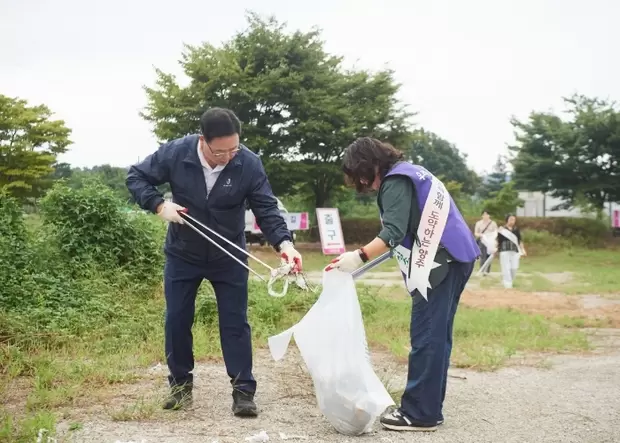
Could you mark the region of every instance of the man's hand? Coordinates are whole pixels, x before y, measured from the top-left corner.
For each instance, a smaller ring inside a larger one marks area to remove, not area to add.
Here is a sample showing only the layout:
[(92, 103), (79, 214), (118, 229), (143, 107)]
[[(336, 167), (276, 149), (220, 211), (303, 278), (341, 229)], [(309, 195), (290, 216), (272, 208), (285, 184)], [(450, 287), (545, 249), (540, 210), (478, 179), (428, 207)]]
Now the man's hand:
[(159, 206), (157, 210), (157, 215), (166, 221), (175, 223), (184, 224), (184, 221), (181, 217), (178, 212), (187, 210), (185, 208), (175, 203), (168, 201), (166, 201)]
[(354, 251), (346, 252), (342, 254), (331, 262), (325, 269), (327, 271), (334, 269), (338, 269), (341, 271), (350, 273), (360, 267), (363, 263), (359, 250)]
[(302, 272), (302, 257), (300, 253), (294, 248), (293, 244), (289, 241), (283, 241), (280, 245), (280, 253), (282, 258), (289, 264), (293, 266), (293, 272)]

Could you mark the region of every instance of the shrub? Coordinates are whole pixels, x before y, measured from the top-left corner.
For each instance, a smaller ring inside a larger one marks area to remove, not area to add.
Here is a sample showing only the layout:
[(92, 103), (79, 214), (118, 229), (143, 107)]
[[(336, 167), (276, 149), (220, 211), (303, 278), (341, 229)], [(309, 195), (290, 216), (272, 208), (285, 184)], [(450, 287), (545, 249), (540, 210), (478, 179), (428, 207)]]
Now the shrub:
[(573, 245), (570, 239), (552, 234), (546, 231), (539, 231), (528, 229), (522, 231), (523, 238), (528, 254), (539, 255), (545, 254), (562, 250), (570, 249)]
[(27, 288), (23, 288), (23, 275), (30, 266), (32, 256), (28, 244), (27, 232), (20, 207), (17, 200), (7, 195), (0, 195), (0, 307), (17, 306), (27, 293)]
[(77, 269), (94, 262), (105, 267), (127, 267), (133, 270), (135, 274), (149, 278), (162, 264), (161, 248), (163, 240), (163, 223), (141, 212), (129, 215), (124, 209), (121, 201), (108, 186), (93, 182), (80, 189), (73, 189), (63, 184), (57, 184), (41, 202), (41, 206), (44, 223), (50, 230), (56, 242), (56, 246), (64, 255), (67, 260), (75, 263)]
[(78, 336), (121, 320), (126, 313), (127, 296), (152, 297), (153, 285), (160, 283), (163, 261), (161, 250), (164, 234), (164, 225), (156, 218), (141, 213), (131, 214), (124, 212), (119, 201), (105, 186), (95, 184), (78, 190), (73, 190), (63, 185), (56, 185), (42, 201), (43, 224), (35, 222), (34, 216), (26, 226), (20, 206), (13, 200), (3, 197), (0, 201), (0, 306), (5, 312), (0, 318), (0, 336), (12, 342), (27, 342), (34, 337), (40, 337), (34, 342), (63, 341), (62, 337)]
[[(569, 243), (574, 245), (598, 247), (608, 240), (610, 233), (609, 227), (603, 222), (588, 218), (554, 217), (518, 217), (518, 224), (522, 231), (531, 239), (531, 232), (545, 232), (562, 239), (553, 241), (564, 244)], [(341, 220), (344, 238), (346, 244), (358, 244), (365, 243), (373, 239), (382, 228), (378, 217), (375, 218), (346, 218)], [(298, 232), (298, 241), (320, 242), (318, 226), (312, 226), (310, 230)], [(467, 217), (466, 221), (472, 232), (475, 224), (479, 217)], [(496, 220), (499, 225), (504, 220)], [(545, 240), (551, 240), (547, 236)]]
[[(548, 233), (561, 238), (573, 245), (592, 246), (601, 246), (610, 235), (610, 228), (604, 222), (589, 218), (565, 217), (518, 217), (517, 224), (524, 233), (535, 231)], [(479, 218), (467, 218), (467, 223), (473, 231), (475, 223)], [(499, 226), (503, 223), (503, 220), (496, 220)]]

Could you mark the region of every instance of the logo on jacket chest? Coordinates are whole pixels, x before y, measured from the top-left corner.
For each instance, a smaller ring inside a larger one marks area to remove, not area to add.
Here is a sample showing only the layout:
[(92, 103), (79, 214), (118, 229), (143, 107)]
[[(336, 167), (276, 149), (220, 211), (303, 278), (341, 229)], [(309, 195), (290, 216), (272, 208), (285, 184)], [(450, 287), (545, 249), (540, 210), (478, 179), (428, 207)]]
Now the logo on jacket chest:
[(227, 188), (233, 187), (232, 186), (232, 182), (230, 177), (229, 177), (225, 179), (223, 184), (222, 187)]

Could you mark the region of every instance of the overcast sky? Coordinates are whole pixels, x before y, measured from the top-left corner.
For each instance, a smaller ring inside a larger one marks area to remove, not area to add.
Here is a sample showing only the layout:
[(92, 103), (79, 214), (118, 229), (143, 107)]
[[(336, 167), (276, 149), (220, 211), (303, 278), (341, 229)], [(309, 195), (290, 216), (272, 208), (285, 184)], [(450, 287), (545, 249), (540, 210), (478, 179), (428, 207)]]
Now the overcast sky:
[(345, 56), (347, 64), (373, 69), (389, 66), (396, 71), (397, 80), (403, 84), (400, 98), (419, 114), (415, 122), (449, 140), (469, 156), (469, 165), (480, 173), (490, 168), (512, 139), (511, 116), (525, 118), (531, 110), (561, 110), (561, 97), (577, 92), (620, 101), (620, 0), (379, 0), (317, 0), (300, 2), (280, 0), (237, 1), (187, 0), (105, 0), (0, 0), (0, 93), (26, 99), (33, 104), (45, 103), (73, 130), (71, 150), (60, 159), (77, 167), (107, 163), (126, 167), (158, 148), (150, 126), (137, 115), (147, 101), (141, 85), (154, 85), (154, 66), (166, 71), (181, 74), (178, 63), (183, 43), (197, 44), (207, 41), (217, 45), (245, 27), (244, 10), (251, 9), (262, 14), (274, 14), (292, 29), (321, 27), (328, 52)]

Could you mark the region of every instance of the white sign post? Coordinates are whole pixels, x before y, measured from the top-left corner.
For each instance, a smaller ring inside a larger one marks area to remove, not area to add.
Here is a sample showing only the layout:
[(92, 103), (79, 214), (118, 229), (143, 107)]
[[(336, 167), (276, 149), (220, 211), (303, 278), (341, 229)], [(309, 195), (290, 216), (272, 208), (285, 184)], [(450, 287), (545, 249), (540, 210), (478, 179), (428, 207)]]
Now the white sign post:
[(343, 253), (346, 251), (343, 233), (340, 221), (338, 208), (316, 208), (317, 219), (323, 255), (338, 255)]

